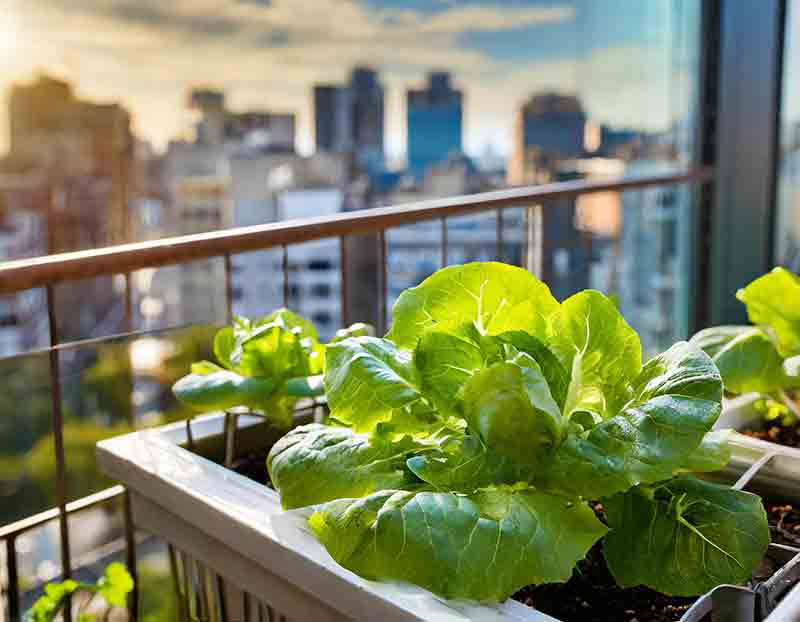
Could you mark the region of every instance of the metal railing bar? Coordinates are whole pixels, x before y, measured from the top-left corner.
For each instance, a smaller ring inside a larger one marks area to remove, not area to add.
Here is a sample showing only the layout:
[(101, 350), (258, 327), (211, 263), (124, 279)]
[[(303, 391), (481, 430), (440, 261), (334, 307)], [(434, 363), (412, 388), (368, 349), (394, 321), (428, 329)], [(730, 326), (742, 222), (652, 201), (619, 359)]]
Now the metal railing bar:
[(340, 298), (341, 320), (342, 326), (349, 326), (349, 317), (348, 300), (349, 290), (347, 262), (348, 262), (347, 241), (346, 237), (343, 236), (339, 238), (340, 252), (339, 267), (341, 288), (340, 286)]
[[(49, 284), (46, 289), (46, 298), (51, 348), (49, 354), (51, 390), (52, 421), (54, 448), (56, 463), (56, 478), (55, 487), (60, 533), (60, 550), (61, 556), (62, 578), (66, 579), (70, 577), (72, 572), (68, 517), (66, 509), (67, 502), (66, 479), (66, 461), (63, 436), (63, 414), (62, 410), (60, 368), (58, 351), (52, 348), (59, 343), (57, 321), (55, 310), (55, 298), (54, 285)], [(66, 622), (71, 622), (71, 608), (69, 604), (64, 610), (64, 618)]]
[(224, 261), (225, 287), (226, 315), (226, 322), (231, 323), (233, 316), (233, 294), (232, 271), (232, 261), (230, 252), (223, 255)]
[(7, 584), (6, 589), (8, 606), (9, 618), (11, 622), (19, 622), (20, 618), (19, 576), (18, 571), (16, 551), (16, 537), (11, 537), (6, 540), (7, 564)]
[(283, 306), (288, 308), (289, 304), (289, 260), (288, 245), (283, 244), (282, 247), (282, 275), (283, 279), (282, 288)]
[(646, 187), (674, 185), (693, 182), (703, 183), (711, 180), (713, 168), (701, 167), (678, 173), (643, 177), (619, 178), (600, 181), (571, 181), (508, 189), (470, 195), (438, 199), (396, 206), (340, 213), (318, 217), (258, 225), (90, 250), (73, 252), (8, 262), (0, 266), (0, 295), (60, 282), (128, 272), (220, 256), (327, 238), (372, 233), (380, 230), (448, 216), (466, 215), (526, 203), (540, 203), (598, 192), (614, 191), (619, 192)]
[(441, 255), (440, 260), (441, 264), (441, 268), (447, 267), (448, 263), (449, 250), (448, 247), (448, 239), (447, 218), (443, 217), (441, 220), (441, 249), (440, 247)]
[(123, 495), (123, 510), (125, 533), (125, 540), (126, 562), (127, 568), (133, 579), (133, 588), (128, 597), (128, 602), (129, 620), (132, 622), (138, 622), (139, 603), (138, 584), (137, 557), (137, 549), (130, 494), (126, 489)]
[(504, 226), (503, 211), (501, 207), (496, 210), (496, 259), (499, 263), (503, 261), (504, 251)]
[[(113, 343), (141, 337), (162, 335), (174, 331), (180, 331), (204, 325), (193, 322), (187, 323), (160, 328), (145, 329), (129, 332), (116, 333), (108, 335), (60, 343), (52, 348), (46, 347), (4, 357), (0, 357), (0, 362), (46, 354), (53, 350), (61, 352), (99, 345), (113, 345)], [(207, 324), (212, 328), (218, 326), (214, 324)]]
[[(16, 537), (35, 528), (43, 525), (59, 517), (59, 508), (56, 507), (25, 518), (0, 528), (0, 541)], [(124, 494), (125, 490), (121, 485), (117, 485), (66, 504), (66, 514), (71, 515), (111, 501)]]
[(380, 336), (387, 331), (387, 309), (388, 287), (387, 255), (388, 253), (385, 230), (380, 230), (378, 236), (378, 249), (379, 259), (378, 282), (378, 302), (379, 306), (378, 313), (378, 324), (377, 331)]

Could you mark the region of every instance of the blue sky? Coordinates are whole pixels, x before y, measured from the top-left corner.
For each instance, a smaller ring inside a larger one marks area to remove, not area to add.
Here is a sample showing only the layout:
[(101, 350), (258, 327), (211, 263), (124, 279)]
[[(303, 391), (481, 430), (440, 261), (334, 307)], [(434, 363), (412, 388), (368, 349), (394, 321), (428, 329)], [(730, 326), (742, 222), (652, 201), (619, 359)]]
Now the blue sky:
[[(231, 107), (288, 110), (298, 113), (299, 144), (305, 152), (311, 148), (310, 88), (314, 82), (343, 80), (353, 63), (371, 63), (381, 70), (387, 90), (387, 146), (391, 156), (404, 153), (404, 91), (421, 83), (428, 69), (449, 69), (466, 94), (465, 143), (469, 152), (478, 153), (489, 143), (501, 151), (508, 151), (514, 113), (529, 94), (545, 90), (579, 93), (591, 117), (610, 124), (663, 130), (675, 116), (681, 116), (691, 96), (689, 79), (695, 45), (691, 37), (700, 0), (170, 0), (0, 0), (0, 48), (0, 93), (5, 93), (9, 85), (43, 71), (69, 79), (82, 97), (119, 101), (133, 112), (138, 132), (160, 146), (186, 128), (185, 93), (190, 86), (202, 84), (226, 89)], [(0, 126), (0, 146), (4, 139), (5, 118)]]

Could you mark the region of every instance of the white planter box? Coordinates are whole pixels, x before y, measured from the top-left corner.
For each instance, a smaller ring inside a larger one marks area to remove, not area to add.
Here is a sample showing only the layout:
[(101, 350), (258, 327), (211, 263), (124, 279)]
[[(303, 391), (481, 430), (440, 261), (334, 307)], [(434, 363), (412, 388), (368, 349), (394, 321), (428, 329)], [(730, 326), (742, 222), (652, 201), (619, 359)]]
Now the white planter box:
[[(209, 610), (226, 609), (220, 619), (244, 622), (261, 619), (252, 612), (258, 606), (267, 608), (270, 621), (320, 622), (353, 620), (465, 622), (559, 622), (553, 618), (512, 600), (495, 607), (465, 602), (445, 601), (416, 586), (369, 582), (337, 565), (306, 527), (301, 514), (283, 512), (276, 492), (180, 447), (187, 442), (186, 426), (181, 423), (113, 438), (97, 444), (99, 468), (129, 488), (135, 526), (158, 535), (183, 553), (179, 582)], [(770, 492), (800, 502), (800, 459), (778, 452), (753, 477), (751, 489)], [(730, 482), (772, 451), (772, 445), (737, 434), (731, 443), (735, 453), (730, 466), (718, 476)], [(195, 442), (220, 453), (224, 416), (210, 415), (192, 420), (192, 435)], [(800, 590), (794, 588), (767, 622), (800, 619)], [(261, 418), (246, 416), (239, 419), (246, 435), (248, 430), (264, 442), (265, 432)], [(698, 603), (698, 610), (710, 611), (712, 599), (704, 596)]]
[[(276, 615), (300, 622), (318, 622), (355, 620), (465, 622), (472, 620), (491, 622), (556, 622), (553, 618), (512, 600), (495, 607), (445, 601), (418, 587), (368, 582), (337, 565), (304, 525), (301, 517), (283, 512), (276, 492), (180, 447), (187, 439), (183, 423), (121, 436), (98, 444), (97, 455), (100, 469), (130, 488), (134, 525), (158, 535), (203, 564), (227, 582), (256, 597)], [(222, 433), (222, 417), (213, 415), (195, 419), (192, 425), (194, 439)], [(237, 598), (227, 604), (229, 609), (242, 600)], [(230, 620), (243, 619), (231, 613)]]
[(800, 459), (800, 449), (786, 446), (737, 433), (750, 427), (754, 422), (758, 422), (762, 415), (754, 409), (754, 404), (759, 398), (759, 394), (745, 394), (723, 402), (722, 412), (714, 427), (718, 429), (732, 429), (738, 432), (733, 435), (733, 441), (739, 447), (749, 447), (758, 452), (772, 452), (791, 456)]

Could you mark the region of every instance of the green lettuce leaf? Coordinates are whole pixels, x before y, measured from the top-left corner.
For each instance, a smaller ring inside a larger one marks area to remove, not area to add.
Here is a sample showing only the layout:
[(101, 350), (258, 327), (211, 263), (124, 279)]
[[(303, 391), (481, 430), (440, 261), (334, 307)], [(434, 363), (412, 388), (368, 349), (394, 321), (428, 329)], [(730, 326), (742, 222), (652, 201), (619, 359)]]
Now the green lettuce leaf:
[(440, 412), (450, 415), (459, 414), (457, 396), (464, 384), (479, 370), (485, 366), (484, 356), (479, 346), (468, 340), (458, 336), (437, 331), (431, 331), (423, 334), (414, 352), (414, 363), (419, 372), (422, 390), (425, 396), (431, 399)]
[(723, 325), (704, 329), (695, 334), (689, 341), (704, 351), (713, 358), (717, 353), (725, 347), (733, 340), (744, 333), (754, 330), (752, 326)]
[(570, 375), (566, 368), (561, 364), (557, 356), (547, 347), (543, 341), (523, 331), (508, 331), (498, 335), (494, 338), (500, 342), (514, 347), (517, 351), (527, 354), (537, 362), (546, 380), (552, 396), (558, 405), (559, 409), (563, 409), (566, 399), (570, 381)]
[(709, 357), (695, 346), (686, 342), (680, 342), (648, 362), (632, 385), (634, 396), (622, 409), (620, 414), (597, 425), (584, 435), (570, 435), (554, 454), (550, 470), (543, 478), (551, 489), (560, 489), (589, 498), (604, 497), (643, 483), (650, 483), (666, 479), (686, 463), (719, 416), (722, 385), (718, 371)]
[(273, 446), (266, 461), (272, 484), (280, 491), (282, 507), (288, 509), (312, 505), (344, 497), (361, 497), (383, 489), (407, 487), (415, 482), (415, 478), (406, 467), (406, 458), (420, 447), (407, 437), (400, 441), (392, 442), (378, 436), (359, 434), (348, 428), (311, 424), (295, 428)]
[(513, 484), (525, 479), (524, 469), (512, 460), (486, 448), (480, 440), (468, 434), (462, 438), (461, 442), (449, 448), (436, 449), (422, 452), (407, 459), (407, 467), (421, 480), (438, 490), (472, 493), (479, 489), (499, 484)]
[(265, 409), (277, 385), (275, 380), (268, 378), (245, 377), (231, 371), (223, 370), (200, 374), (193, 373), (183, 377), (173, 386), (173, 392), (179, 400), (188, 406), (199, 411), (205, 411), (224, 410), (238, 406), (245, 406), (255, 409)]
[(574, 295), (564, 301), (557, 313), (552, 316), (548, 344), (566, 369), (570, 370), (570, 380), (563, 411), (568, 420), (575, 412), (588, 412), (596, 422), (614, 416), (630, 396), (625, 385), (641, 371), (641, 345), (637, 334), (625, 321), (612, 301), (599, 292), (588, 290)]
[(526, 354), (520, 354), (511, 362), (496, 363), (475, 373), (464, 386), (459, 395), (464, 416), (472, 432), (481, 438), (485, 444), (495, 452), (524, 464), (533, 464), (543, 461), (561, 440), (561, 416), (558, 406), (551, 396), (547, 383), (536, 361)]
[(800, 354), (800, 279), (789, 271), (779, 267), (764, 275), (737, 292), (737, 298), (746, 305), (749, 319), (755, 324), (769, 327), (776, 337), (779, 351), (784, 358)]
[(623, 587), (644, 585), (670, 595), (689, 596), (700, 594), (722, 584), (740, 584), (749, 580), (752, 571), (762, 559), (770, 540), (766, 514), (759, 496), (685, 476), (676, 478), (662, 485), (642, 490), (634, 489), (603, 501), (610, 530), (602, 545), (608, 566), (618, 583)]
[(741, 333), (716, 352), (713, 358), (722, 376), (726, 390), (735, 393), (744, 393), (753, 392), (770, 393), (796, 384), (796, 379), (788, 377), (783, 368), (784, 359), (777, 350), (774, 343), (761, 329), (756, 327)]
[(325, 389), (331, 414), (336, 420), (355, 426), (358, 431), (369, 431), (379, 422), (390, 420), (394, 411), (408, 406), (421, 399), (419, 374), (413, 363), (411, 353), (398, 348), (390, 340), (371, 337), (349, 338), (328, 347), (326, 355)]
[(469, 495), (385, 490), (361, 499), (342, 499), (325, 504), (310, 518), (309, 525), (337, 563), (366, 578), (410, 581), (446, 598), (467, 598), (485, 601), (502, 601), (525, 585), (568, 580), (575, 564), (607, 530), (589, 508), (578, 500), (549, 495), (534, 490), (499, 487)]
[(392, 311), (393, 324), (388, 337), (400, 347), (412, 349), (423, 334), (431, 330), (454, 334), (463, 331), (464, 324), (472, 324), (480, 334), (496, 334), (512, 330), (523, 330), (535, 336), (544, 336), (547, 318), (559, 307), (547, 286), (524, 269), (500, 263), (488, 262), (448, 267), (427, 278), (418, 286), (404, 291), (397, 300)]

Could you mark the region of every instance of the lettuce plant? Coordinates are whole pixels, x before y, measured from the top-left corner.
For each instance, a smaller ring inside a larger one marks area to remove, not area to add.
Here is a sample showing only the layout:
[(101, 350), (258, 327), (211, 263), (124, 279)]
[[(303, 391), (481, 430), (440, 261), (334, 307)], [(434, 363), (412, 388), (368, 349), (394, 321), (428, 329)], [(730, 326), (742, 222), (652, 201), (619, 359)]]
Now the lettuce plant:
[(711, 356), (721, 373), (726, 391), (736, 394), (756, 392), (768, 396), (773, 403), (783, 405), (777, 412), (788, 408), (795, 416), (799, 415), (792, 399), (787, 396), (787, 391), (800, 388), (800, 374), (798, 367), (800, 352), (800, 279), (782, 267), (767, 273), (737, 292), (737, 298), (746, 305), (748, 317), (754, 326), (717, 326), (700, 331), (690, 340)]
[[(314, 506), (308, 524), (337, 563), (368, 579), (410, 581), (445, 597), (499, 602), (527, 584), (567, 581), (579, 559), (600, 539), (611, 571), (621, 586), (645, 585), (675, 595), (695, 595), (721, 583), (740, 583), (749, 579), (770, 541), (766, 517), (758, 496), (699, 480), (688, 472), (721, 468), (729, 459), (723, 434), (709, 431), (720, 413), (722, 381), (710, 357), (684, 341), (642, 365), (640, 341), (609, 299), (596, 291), (584, 291), (559, 304), (544, 285), (523, 269), (497, 263), (477, 263), (443, 269), (400, 296), (393, 309), (393, 327), (385, 339), (366, 336), (347, 338), (327, 348), (324, 385), (331, 412), (330, 421), (295, 428), (272, 447), (267, 466), (285, 509)], [(602, 500), (607, 523), (600, 521), (586, 500)]]
[[(193, 363), (190, 374), (177, 381), (173, 388), (175, 395), (185, 404), (201, 412), (224, 410), (240, 406), (268, 415), (278, 424), (289, 427), (296, 399), (321, 394), (325, 346), (319, 342), (316, 329), (311, 322), (286, 309), (280, 309), (255, 321), (236, 316), (231, 325), (222, 329), (215, 334), (213, 349), (219, 364), (208, 361)], [(338, 332), (332, 343), (352, 337), (372, 334), (371, 326), (364, 324), (355, 324)]]
[(45, 586), (43, 595), (37, 600), (26, 614), (25, 618), (26, 622), (53, 622), (58, 619), (74, 594), (83, 592), (90, 597), (83, 602), (77, 613), (76, 619), (80, 622), (90, 622), (98, 618), (96, 614), (86, 611), (96, 596), (100, 596), (105, 602), (107, 606), (106, 614), (104, 619), (108, 620), (112, 607), (126, 607), (128, 595), (133, 589), (134, 582), (126, 567), (122, 563), (114, 562), (106, 567), (102, 576), (94, 583), (86, 583), (70, 579), (57, 583), (49, 583)]

